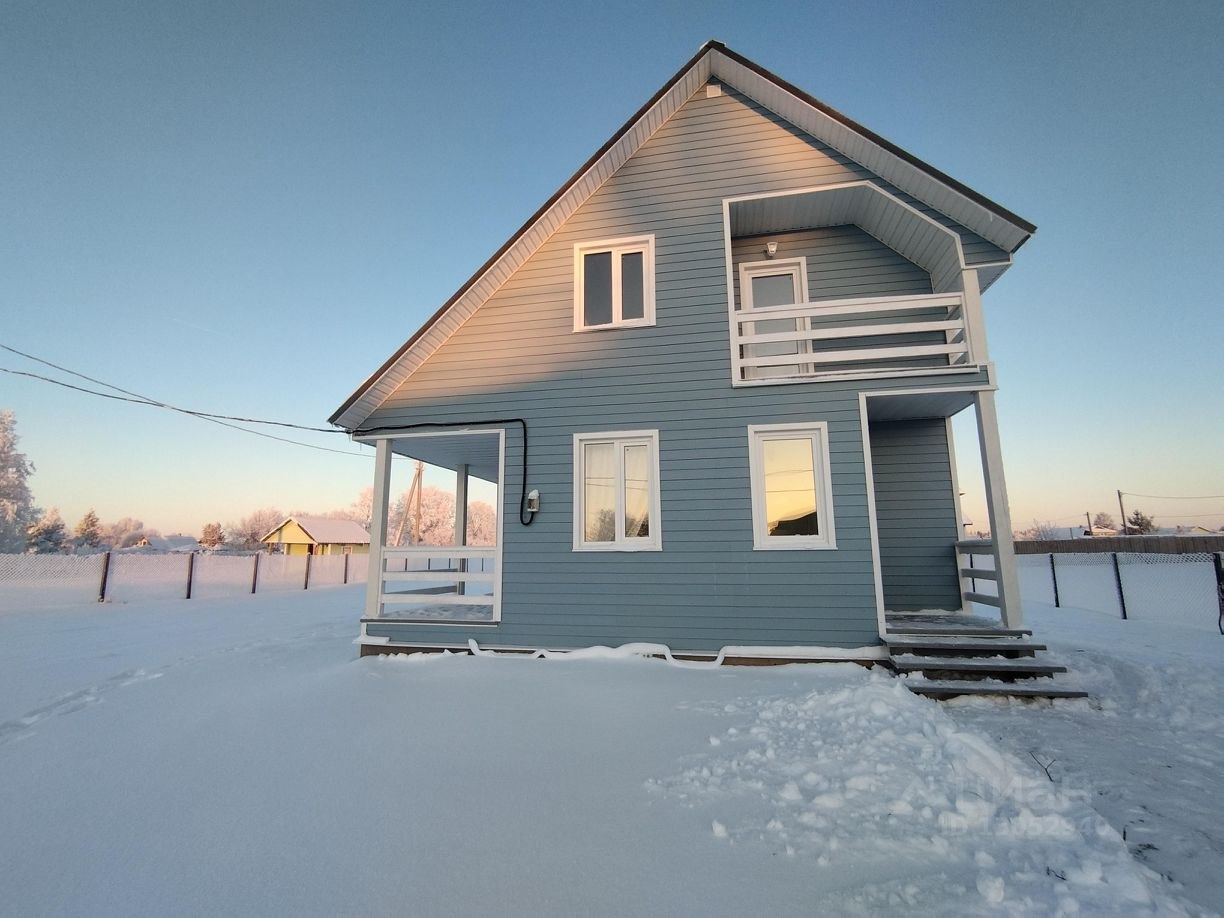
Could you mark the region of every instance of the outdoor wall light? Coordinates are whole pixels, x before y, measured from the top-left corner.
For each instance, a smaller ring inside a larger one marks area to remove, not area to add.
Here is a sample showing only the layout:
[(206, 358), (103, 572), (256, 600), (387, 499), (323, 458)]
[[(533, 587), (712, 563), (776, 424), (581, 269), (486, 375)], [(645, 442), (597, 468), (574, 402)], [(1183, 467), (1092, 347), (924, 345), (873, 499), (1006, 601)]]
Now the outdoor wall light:
[(766, 257), (771, 259), (776, 256), (778, 249), (778, 242), (771, 242), (766, 243), (765, 252)]

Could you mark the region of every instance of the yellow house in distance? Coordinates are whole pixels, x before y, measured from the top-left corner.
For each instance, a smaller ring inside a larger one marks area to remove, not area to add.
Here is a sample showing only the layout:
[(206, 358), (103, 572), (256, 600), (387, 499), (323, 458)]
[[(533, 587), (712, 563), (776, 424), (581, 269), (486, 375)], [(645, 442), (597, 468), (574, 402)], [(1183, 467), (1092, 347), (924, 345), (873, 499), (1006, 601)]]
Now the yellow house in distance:
[(298, 515), (289, 517), (260, 540), (272, 551), (289, 555), (323, 555), (364, 554), (369, 552), (370, 534), (357, 523), (350, 520)]

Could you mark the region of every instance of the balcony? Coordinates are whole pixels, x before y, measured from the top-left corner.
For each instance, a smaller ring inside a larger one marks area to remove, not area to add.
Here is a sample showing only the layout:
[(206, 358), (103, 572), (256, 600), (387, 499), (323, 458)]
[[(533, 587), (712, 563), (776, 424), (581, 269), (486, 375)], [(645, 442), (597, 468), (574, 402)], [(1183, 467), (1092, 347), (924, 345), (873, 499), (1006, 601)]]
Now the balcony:
[(785, 306), (735, 310), (731, 319), (732, 377), (734, 385), (759, 385), (832, 379), (911, 376), (977, 371), (962, 293), (934, 294), (819, 301)]

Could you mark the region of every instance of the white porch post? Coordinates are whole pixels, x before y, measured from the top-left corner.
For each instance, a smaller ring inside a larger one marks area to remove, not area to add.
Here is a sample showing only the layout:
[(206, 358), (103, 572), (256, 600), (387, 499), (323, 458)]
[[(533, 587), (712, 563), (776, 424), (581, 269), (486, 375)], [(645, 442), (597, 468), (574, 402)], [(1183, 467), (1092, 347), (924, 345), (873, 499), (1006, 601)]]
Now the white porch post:
[(381, 610), (382, 576), (385, 564), (383, 556), (386, 540), (392, 451), (390, 439), (381, 438), (376, 441), (375, 469), (371, 509), (370, 554), (364, 617), (377, 617)]
[[(461, 546), (467, 546), (467, 496), (469, 480), (467, 463), (456, 466), (456, 473), (455, 536), (455, 544)], [(459, 558), (457, 568), (460, 573), (468, 571), (468, 563), (466, 558)], [(457, 580), (457, 594), (461, 595), (465, 594), (465, 584), (464, 580)]]
[(966, 269), (961, 272), (964, 319), (967, 331), (971, 359), (974, 364), (985, 365), (990, 361), (985, 328), (985, 322), (978, 277), (976, 270)]
[(1023, 620), (1013, 542), (1012, 530), (994, 397), (994, 392), (988, 390), (975, 393), (975, 405), (989, 520), (992, 538), (1002, 621), (1005, 627), (1021, 627)]

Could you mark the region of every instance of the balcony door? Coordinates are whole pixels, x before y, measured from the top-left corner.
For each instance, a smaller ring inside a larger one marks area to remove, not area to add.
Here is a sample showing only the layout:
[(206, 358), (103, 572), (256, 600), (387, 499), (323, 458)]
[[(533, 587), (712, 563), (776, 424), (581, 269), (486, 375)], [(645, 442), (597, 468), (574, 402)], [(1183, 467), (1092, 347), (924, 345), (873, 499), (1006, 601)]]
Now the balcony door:
[[(807, 303), (807, 282), (806, 259), (802, 257), (740, 264), (740, 311), (761, 311)], [(799, 341), (784, 341), (743, 345), (744, 357), (770, 357), (802, 354), (808, 351), (807, 344)], [(755, 321), (751, 327), (751, 334), (769, 334), (800, 331), (809, 327), (806, 319), (785, 318)], [(755, 379), (797, 376), (802, 370), (798, 363), (776, 366), (746, 368), (746, 378)]]

